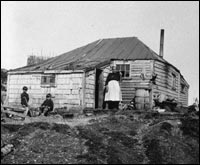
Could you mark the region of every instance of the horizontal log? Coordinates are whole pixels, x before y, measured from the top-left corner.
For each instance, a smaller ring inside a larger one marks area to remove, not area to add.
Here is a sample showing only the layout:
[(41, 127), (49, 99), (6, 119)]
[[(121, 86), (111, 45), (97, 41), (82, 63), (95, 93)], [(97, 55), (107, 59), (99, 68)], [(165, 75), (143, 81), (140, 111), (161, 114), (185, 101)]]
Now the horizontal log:
[(171, 72), (167, 72), (163, 70), (159, 70), (155, 68), (154, 72), (158, 75), (163, 76), (161, 77), (166, 77), (170, 78), (171, 76)]
[[(131, 72), (141, 72), (144, 68), (139, 68), (135, 66), (136, 67), (132, 67), (131, 69)], [(153, 70), (149, 67), (147, 68), (145, 68), (145, 73), (146, 72), (151, 72)]]
[(177, 72), (173, 67), (169, 65), (162, 62), (156, 61), (155, 60), (154, 66), (167, 67)]
[(189, 99), (188, 98), (188, 96), (184, 96), (186, 97), (180, 97), (180, 99), (185, 100)]
[(19, 113), (9, 110), (3, 110), (2, 113), (6, 113), (14, 115), (21, 117), (23, 117), (23, 118), (27, 116), (23, 113)]
[(169, 95), (176, 98), (177, 100), (178, 98), (178, 94), (176, 93), (174, 93), (170, 91), (160, 87), (156, 90), (153, 90), (153, 93), (158, 93), (156, 92), (162, 93), (166, 95)]
[(172, 69), (163, 67), (163, 68), (156, 66), (155, 67), (155, 72), (160, 72), (161, 73), (168, 74), (175, 73), (176, 77), (177, 75), (178, 77), (179, 73)]
[(134, 92), (136, 90), (135, 87), (131, 87), (133, 86), (129, 87), (121, 87), (121, 90), (125, 91), (129, 91)]

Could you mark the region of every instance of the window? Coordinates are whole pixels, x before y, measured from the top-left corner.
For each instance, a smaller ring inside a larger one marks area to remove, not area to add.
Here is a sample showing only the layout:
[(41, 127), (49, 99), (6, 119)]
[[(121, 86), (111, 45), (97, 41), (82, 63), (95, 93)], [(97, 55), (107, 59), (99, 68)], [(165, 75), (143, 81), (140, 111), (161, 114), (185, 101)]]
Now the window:
[(122, 77), (125, 78), (126, 77), (130, 77), (130, 64), (117, 64), (116, 67), (116, 69), (122, 73)]
[(55, 84), (55, 76), (51, 76), (53, 77), (50, 77), (50, 84)]
[(55, 84), (55, 75), (43, 75), (41, 78), (41, 85), (45, 85), (54, 86)]
[(185, 93), (185, 88), (186, 86), (185, 85), (181, 83), (181, 92), (184, 93)]
[(172, 73), (172, 89), (175, 90), (176, 90), (176, 75)]

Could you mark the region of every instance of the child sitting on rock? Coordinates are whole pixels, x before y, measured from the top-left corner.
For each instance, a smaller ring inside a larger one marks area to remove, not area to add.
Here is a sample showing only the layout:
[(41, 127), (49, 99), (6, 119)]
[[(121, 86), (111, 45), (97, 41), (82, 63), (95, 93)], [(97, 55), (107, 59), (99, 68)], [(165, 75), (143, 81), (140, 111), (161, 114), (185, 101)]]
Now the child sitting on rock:
[(46, 99), (43, 103), (40, 108), (40, 112), (45, 116), (48, 116), (51, 111), (52, 113), (54, 106), (54, 104), (51, 98), (52, 98), (51, 94), (47, 94), (46, 97)]

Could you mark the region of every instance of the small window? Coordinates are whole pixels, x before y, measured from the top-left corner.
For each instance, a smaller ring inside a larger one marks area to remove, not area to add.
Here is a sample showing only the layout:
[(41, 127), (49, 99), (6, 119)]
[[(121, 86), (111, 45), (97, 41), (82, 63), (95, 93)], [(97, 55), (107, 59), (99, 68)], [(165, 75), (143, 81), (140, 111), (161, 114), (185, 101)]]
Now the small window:
[(45, 77), (42, 77), (42, 83), (45, 84), (47, 83), (47, 77), (43, 76)]
[(122, 77), (125, 78), (131, 77), (130, 76), (130, 64), (117, 64), (116, 67), (116, 69), (122, 73)]
[(50, 84), (55, 84), (55, 76), (51, 77), (50, 78)]
[(187, 88), (184, 87), (187, 87), (183, 84), (181, 84), (181, 92), (184, 93), (185, 93), (185, 89)]
[(41, 78), (41, 85), (47, 85), (54, 86), (55, 84), (55, 75), (43, 75)]
[(176, 90), (176, 75), (172, 73), (172, 89), (175, 90)]

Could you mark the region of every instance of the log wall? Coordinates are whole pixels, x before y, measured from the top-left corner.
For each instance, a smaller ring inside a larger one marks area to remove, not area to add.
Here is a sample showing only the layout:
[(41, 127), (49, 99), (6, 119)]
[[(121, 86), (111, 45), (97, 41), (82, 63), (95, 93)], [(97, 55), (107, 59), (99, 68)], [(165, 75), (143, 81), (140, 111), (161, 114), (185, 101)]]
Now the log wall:
[(30, 102), (31, 106), (36, 107), (40, 106), (45, 99), (47, 93), (51, 93), (52, 94), (54, 98), (53, 99), (55, 106), (55, 107), (59, 107), (68, 106), (66, 107), (82, 106), (83, 102), (82, 97), (82, 89), (83, 91), (82, 85), (83, 73), (71, 73), (67, 74), (56, 74), (55, 81), (55, 86), (51, 87), (43, 85), (41, 85), (41, 76), (44, 74), (19, 74), (11, 75), (13, 74), (8, 75), (8, 91), (7, 89), (8, 103), (11, 104), (20, 105), (20, 95), (22, 92), (22, 87), (27, 85), (28, 89), (28, 93), (30, 97)]
[[(128, 78), (123, 78), (121, 84), (120, 84), (122, 92), (122, 99), (124, 103), (128, 103), (134, 98), (135, 94), (137, 88), (149, 88), (150, 86), (149, 79), (150, 81), (152, 73), (153, 67), (153, 61), (151, 60), (137, 60), (133, 61), (128, 61), (125, 63), (122, 61), (116, 61), (113, 63), (118, 64), (130, 64), (130, 77)], [(145, 77), (144, 81), (141, 77), (141, 73), (143, 72), (145, 73)]]
[[(20, 95), (22, 91), (22, 87), (26, 85), (29, 89), (28, 92), (30, 96), (30, 102), (31, 106), (36, 107), (40, 106), (45, 99), (47, 93), (51, 93), (54, 97), (53, 100), (55, 104), (55, 107), (61, 107), (65, 106), (70, 107), (95, 107), (95, 70), (92, 70), (85, 73), (80, 72), (72, 73), (55, 73), (56, 82), (54, 87), (49, 87), (41, 86), (41, 78), (43, 74), (39, 73), (25, 74), (9, 74), (7, 82), (8, 86), (7, 92), (8, 100), (9, 104), (15, 104), (20, 105)], [(152, 92), (149, 94), (150, 98), (150, 102), (152, 102), (152, 98), (154, 94), (161, 93), (175, 98), (179, 101), (186, 107), (188, 103), (188, 85), (186, 85), (185, 93), (180, 91), (180, 83), (187, 84), (180, 75), (180, 73), (171, 66), (158, 61), (148, 60), (143, 60), (127, 61), (117, 60), (112, 63), (117, 64), (130, 64), (130, 78), (123, 78), (120, 84), (122, 92), (122, 99), (124, 103), (129, 103), (133, 99), (135, 95), (136, 89), (140, 88), (144, 89), (148, 89), (152, 88)], [(106, 79), (111, 70), (110, 65), (101, 68), (103, 71), (104, 81), (104, 85), (106, 80)], [(156, 85), (151, 86), (150, 80), (153, 72), (158, 74), (156, 81)], [(175, 89), (172, 89), (172, 72), (176, 77), (176, 82)], [(145, 77), (143, 80), (141, 77), (141, 73), (144, 73)]]
[[(181, 79), (180, 72), (178, 71), (173, 67), (167, 64), (157, 61), (155, 61), (154, 64), (154, 71), (157, 75), (156, 81), (156, 85), (153, 85), (153, 95), (159, 93), (165, 94), (167, 96), (171, 98), (175, 98), (179, 103), (180, 101), (183, 105), (187, 106), (188, 102), (188, 88), (187, 86), (187, 90), (185, 93), (181, 93)], [(171, 74), (173, 74), (176, 76), (175, 81), (175, 88), (173, 88), (172, 80), (173, 75)], [(185, 82), (184, 83), (185, 85)]]
[(181, 80), (180, 80), (182, 84), (185, 84), (185, 87), (183, 91), (180, 90), (180, 102), (181, 102), (183, 106), (188, 106), (188, 91), (189, 89), (188, 84), (187, 86), (185, 82), (182, 77)]

